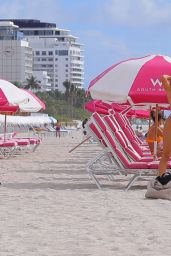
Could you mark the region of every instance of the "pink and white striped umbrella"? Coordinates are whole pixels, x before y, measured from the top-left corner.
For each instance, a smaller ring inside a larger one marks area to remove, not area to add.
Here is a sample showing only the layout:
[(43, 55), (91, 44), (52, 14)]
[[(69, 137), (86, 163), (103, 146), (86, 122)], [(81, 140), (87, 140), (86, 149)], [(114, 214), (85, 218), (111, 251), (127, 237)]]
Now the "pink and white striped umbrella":
[(140, 105), (153, 105), (157, 104), (163, 107), (167, 107), (169, 106), (166, 94), (162, 85), (160, 81), (160, 77), (165, 74), (171, 75), (171, 57), (166, 56), (162, 55), (148, 55), (148, 56), (126, 60), (116, 64), (107, 69), (93, 80), (91, 81), (88, 89), (93, 99), (114, 102), (123, 104)]
[(37, 112), (41, 110), (45, 110), (46, 107), (43, 101), (40, 100), (32, 91), (24, 89), (20, 89), (26, 96), (28, 98), (28, 102), (19, 104), (19, 108), (21, 112)]
[(1, 79), (0, 80), (0, 106), (6, 105), (7, 106), (15, 106), (21, 103), (29, 102), (28, 101), (28, 96), (26, 94), (13, 84), (5, 80)]
[[(120, 105), (116, 103), (110, 103), (112, 104), (105, 103), (100, 100), (92, 100), (86, 103), (85, 102), (84, 108), (88, 111), (94, 113), (92, 112), (96, 112), (103, 115), (108, 115), (111, 109), (117, 112), (122, 112), (122, 111), (127, 109), (130, 106)], [(127, 111), (126, 115), (129, 117), (134, 117), (132, 116), (139, 118), (149, 118), (150, 114), (151, 113), (147, 110), (135, 110), (131, 109)]]

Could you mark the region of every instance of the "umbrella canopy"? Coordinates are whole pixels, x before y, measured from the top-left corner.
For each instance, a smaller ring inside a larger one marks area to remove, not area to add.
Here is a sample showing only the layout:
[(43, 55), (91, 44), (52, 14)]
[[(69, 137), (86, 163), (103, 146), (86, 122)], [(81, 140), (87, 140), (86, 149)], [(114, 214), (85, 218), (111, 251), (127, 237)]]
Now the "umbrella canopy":
[(8, 106), (4, 105), (6, 106), (0, 106), (0, 113), (16, 113), (19, 109), (19, 107), (17, 106)]
[(0, 80), (0, 106), (4, 105), (13, 106), (20, 104), (18, 103), (23, 103), (28, 101), (28, 96), (21, 90), (11, 83), (5, 80), (1, 79)]
[(109, 107), (108, 109), (105, 105), (103, 105), (101, 101), (96, 100), (92, 100), (90, 101), (86, 103), (85, 102), (84, 108), (88, 111), (94, 113), (92, 112), (97, 112), (97, 113), (106, 115), (110, 114), (108, 112)]
[(171, 75), (171, 58), (167, 56), (159, 55), (149, 55), (144, 57), (140, 58), (131, 59), (123, 61), (112, 66), (106, 70), (101, 74), (91, 81), (88, 89), (93, 99), (97, 99), (101, 100), (134, 105), (140, 104), (147, 105), (153, 105), (157, 104), (163, 107), (167, 107), (169, 106), (167, 97), (161, 82), (160, 83), (160, 78), (163, 74)]
[(24, 89), (20, 89), (25, 95), (28, 99), (28, 102), (23, 103), (19, 104), (19, 108), (21, 112), (37, 112), (41, 110), (44, 110), (46, 107), (44, 103), (44, 102), (41, 101), (34, 93), (29, 90)]
[[(121, 112), (127, 109), (129, 107), (125, 105), (120, 105), (116, 103), (111, 103), (111, 104), (103, 102), (104, 101), (98, 100), (91, 100), (84, 105), (85, 109), (89, 111), (90, 112), (96, 112), (100, 114), (107, 115), (109, 114), (109, 110), (112, 109), (117, 112)], [(149, 118), (150, 114), (151, 113), (147, 110), (142, 110), (136, 109), (138, 110), (131, 109), (125, 114), (129, 117), (133, 117), (132, 116), (139, 118)]]

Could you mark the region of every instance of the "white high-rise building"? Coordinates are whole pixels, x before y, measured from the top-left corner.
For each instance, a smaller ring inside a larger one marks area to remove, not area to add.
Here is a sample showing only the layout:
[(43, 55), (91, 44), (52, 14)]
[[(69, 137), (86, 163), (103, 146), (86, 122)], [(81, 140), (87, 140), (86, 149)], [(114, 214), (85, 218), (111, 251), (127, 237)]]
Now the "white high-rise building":
[(48, 76), (47, 71), (33, 71), (33, 75), (36, 79), (40, 85), (40, 90), (38, 91), (51, 91), (51, 83), (48, 81), (50, 81), (50, 77)]
[(25, 40), (24, 41), (23, 36), (21, 32), (19, 32), (19, 27), (13, 24), (15, 23), (8, 21), (0, 21), (0, 77), (11, 82), (14, 82), (25, 83), (26, 79), (30, 77), (32, 74), (32, 48), (29, 47), (29, 43)]
[(59, 91), (64, 92), (65, 88), (62, 83), (67, 80), (79, 88), (83, 88), (84, 82), (84, 58), (83, 54), (82, 45), (76, 41), (78, 38), (71, 35), (69, 30), (61, 29), (57, 28), (55, 23), (45, 23), (38, 20), (12, 20), (15, 24), (19, 26), (20, 30), (28, 41), (33, 50), (33, 71), (47, 71), (48, 76), (50, 77), (50, 81), (52, 89), (54, 90), (58, 89)]

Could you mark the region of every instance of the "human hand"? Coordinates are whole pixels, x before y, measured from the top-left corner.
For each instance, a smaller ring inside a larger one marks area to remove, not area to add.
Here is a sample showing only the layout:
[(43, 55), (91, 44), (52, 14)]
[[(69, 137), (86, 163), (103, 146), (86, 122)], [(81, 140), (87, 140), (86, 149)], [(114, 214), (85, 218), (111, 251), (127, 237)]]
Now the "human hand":
[(171, 76), (167, 75), (163, 75), (160, 79), (160, 81), (161, 81), (164, 88), (166, 92), (171, 92)]

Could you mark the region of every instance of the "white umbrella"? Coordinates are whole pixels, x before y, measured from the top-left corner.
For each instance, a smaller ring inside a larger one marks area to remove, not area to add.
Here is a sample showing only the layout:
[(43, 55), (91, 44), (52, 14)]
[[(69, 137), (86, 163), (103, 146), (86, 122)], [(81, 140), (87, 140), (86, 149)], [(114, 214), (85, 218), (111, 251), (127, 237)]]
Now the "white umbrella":
[(119, 63), (115, 64), (106, 70), (101, 74), (91, 81), (88, 89), (93, 99), (107, 101), (124, 104), (138, 105), (149, 105), (154, 106), (157, 104), (163, 107), (169, 107), (168, 100), (160, 79), (163, 74), (171, 75), (171, 57), (166, 56), (162, 55), (150, 55), (144, 57), (131, 59), (123, 61)]
[(5, 80), (1, 79), (0, 80), (0, 105), (4, 105), (13, 106), (18, 105), (20, 103), (28, 102), (28, 95), (27, 95), (20, 89), (13, 84)]
[(19, 104), (19, 108), (21, 112), (37, 112), (41, 110), (44, 110), (46, 107), (44, 103), (45, 102), (43, 102), (32, 92), (28, 90), (22, 89), (20, 89), (22, 92), (23, 93), (28, 97), (28, 102), (26, 102)]

